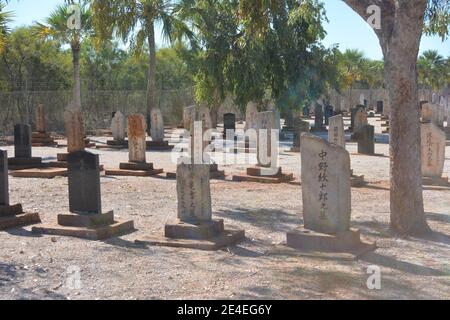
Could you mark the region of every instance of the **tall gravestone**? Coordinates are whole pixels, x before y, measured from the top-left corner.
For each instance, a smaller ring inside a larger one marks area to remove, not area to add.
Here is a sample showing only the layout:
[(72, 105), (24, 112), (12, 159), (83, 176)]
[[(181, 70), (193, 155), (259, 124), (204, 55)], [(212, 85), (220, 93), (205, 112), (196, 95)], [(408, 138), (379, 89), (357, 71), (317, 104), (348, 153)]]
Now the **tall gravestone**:
[(69, 108), (65, 111), (64, 116), (67, 140), (67, 149), (68, 153), (80, 151), (84, 151), (86, 143), (84, 137), (84, 131), (83, 124), (82, 115), (80, 110), (73, 110)]
[[(266, 112), (262, 112), (258, 114), (258, 120), (257, 151), (257, 155), (258, 165), (264, 167), (278, 166), (278, 142), (276, 138), (276, 132), (274, 135), (274, 130), (278, 130), (280, 129), (277, 125), (277, 116), (275, 111), (268, 111)], [(272, 159), (275, 157), (277, 159)]]
[(42, 104), (39, 104), (36, 108), (36, 116), (35, 114), (36, 122), (36, 131), (40, 133), (46, 133), (46, 123), (44, 107)]
[(332, 106), (327, 105), (325, 108), (325, 125), (329, 125), (329, 120), (334, 114), (334, 107)]
[(357, 108), (357, 109), (354, 116), (354, 123), (353, 132), (356, 133), (362, 128), (367, 125), (368, 125), (368, 119), (366, 110), (363, 108)]
[(151, 112), (151, 137), (153, 142), (158, 142), (160, 143), (164, 141), (165, 134), (164, 133), (164, 122), (162, 113), (160, 109), (158, 108), (154, 108)]
[(126, 118), (121, 111), (116, 111), (111, 121), (111, 129), (113, 137), (114, 140), (122, 143), (125, 141), (126, 135)]
[(224, 137), (228, 137), (229, 136), (233, 138), (236, 130), (236, 115), (232, 113), (227, 113), (223, 115), (224, 121)]
[(382, 100), (378, 100), (380, 101), (377, 101), (376, 112), (378, 114), (383, 114), (384, 110), (384, 105)]
[(250, 102), (247, 104), (246, 111), (246, 123), (245, 130), (254, 129), (256, 129), (257, 125), (257, 119), (258, 111), (257, 104), (254, 102)]
[(323, 131), (324, 129), (324, 114), (322, 105), (316, 103), (314, 111), (315, 115), (315, 123), (314, 130), (317, 131)]
[(128, 130), (129, 152), (129, 162), (134, 163), (146, 163), (146, 133), (147, 127), (144, 115), (130, 115), (128, 118)]
[(361, 127), (357, 133), (356, 134), (357, 141), (358, 145), (358, 153), (363, 154), (369, 155), (373, 155), (375, 152), (375, 130), (374, 126), (368, 125), (364, 125), (366, 126)]
[(330, 118), (328, 137), (329, 142), (340, 146), (344, 148), (345, 148), (345, 140), (344, 123), (342, 115), (337, 115)]
[(186, 108), (185, 107), (183, 114), (183, 119), (184, 129), (186, 130), (190, 130), (193, 122), (195, 121), (196, 110), (195, 106), (191, 106)]
[(331, 144), (318, 137), (303, 133), (301, 142), (302, 146), (301, 160), (302, 164), (301, 169), (304, 228), (287, 233), (287, 245), (299, 249), (330, 250), (350, 250), (361, 245), (359, 230), (350, 229), (351, 210), (350, 155), (345, 149), (337, 145)]
[(445, 159), (445, 153), (446, 137), (444, 132), (433, 123), (421, 123), (421, 139), (422, 143), (421, 147), (422, 167), (422, 173), (423, 177), (435, 179), (440, 179), (442, 176), (444, 167)]
[(8, 174), (8, 164), (7, 151), (1, 150), (0, 151), (0, 206), (9, 206), (9, 195)]

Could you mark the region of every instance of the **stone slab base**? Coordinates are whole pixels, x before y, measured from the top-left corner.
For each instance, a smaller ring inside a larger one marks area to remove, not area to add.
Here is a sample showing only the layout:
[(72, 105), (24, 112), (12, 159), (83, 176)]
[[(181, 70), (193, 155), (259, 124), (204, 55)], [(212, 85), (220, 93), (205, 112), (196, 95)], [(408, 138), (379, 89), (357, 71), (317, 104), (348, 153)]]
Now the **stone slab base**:
[(245, 230), (225, 230), (223, 220), (214, 220), (208, 223), (196, 224), (185, 223), (181, 222), (176, 224), (168, 224), (165, 228), (165, 237), (150, 239), (136, 240), (135, 243), (140, 244), (158, 246), (162, 246), (203, 250), (213, 251), (221, 249), (225, 247), (233, 245), (245, 239)]
[(0, 206), (0, 230), (6, 230), (12, 228), (30, 225), (40, 223), (41, 221), (38, 213), (24, 213), (20, 204), (16, 204), (18, 205), (4, 206), (5, 205)]
[(80, 238), (91, 240), (104, 240), (113, 237), (130, 233), (135, 231), (133, 221), (115, 221), (113, 213), (112, 211), (105, 214), (90, 215), (66, 214), (58, 215), (58, 224), (52, 225), (33, 227), (32, 232), (38, 234), (65, 236)]
[(147, 144), (147, 148), (151, 150), (163, 151), (170, 150), (174, 149), (174, 146), (171, 145), (170, 146), (168, 141), (157, 142), (151, 141), (147, 141), (146, 144)]
[(126, 176), (143, 177), (147, 177), (157, 175), (162, 173), (165, 171), (162, 169), (142, 170), (133, 170), (113, 169), (109, 169), (105, 170), (105, 175), (110, 176)]
[(35, 169), (31, 169), (21, 170), (15, 171), (11, 173), (11, 176), (21, 178), (35, 178), (50, 179), (54, 178), (58, 176), (67, 176), (67, 169), (61, 168), (39, 168)]
[(113, 140), (115, 139), (111, 140), (108, 140), (107, 143), (108, 146), (115, 146), (126, 147), (128, 146), (128, 142), (126, 141)]
[(120, 163), (119, 168), (119, 169), (124, 170), (147, 171), (149, 171), (154, 169), (153, 163), (142, 163), (132, 162), (128, 162), (126, 163)]
[(432, 186), (450, 186), (449, 180), (448, 177), (444, 176), (445, 177), (435, 177), (437, 178), (424, 177), (422, 178), (423, 184), (423, 185)]
[(42, 163), (42, 158), (36, 157), (33, 157), (29, 158), (9, 158), (8, 161), (8, 165), (10, 170), (19, 170), (36, 168), (40, 168), (45, 166), (46, 165)]
[(277, 177), (252, 176), (248, 175), (234, 175), (232, 178), (233, 181), (238, 182), (253, 182), (260, 183), (275, 184), (286, 183), (290, 182), (294, 180), (294, 178), (293, 174), (282, 174), (281, 176)]
[[(210, 167), (210, 180), (220, 180), (225, 179), (225, 171), (223, 170), (218, 170), (218, 164), (211, 164)], [(166, 174), (166, 178), (169, 179), (176, 179), (177, 175), (176, 176), (176, 172), (167, 172)]]
[[(302, 227), (298, 229), (287, 233), (287, 246), (299, 250), (342, 252), (359, 250), (368, 245), (361, 242), (360, 235), (360, 231), (356, 229), (352, 229), (347, 232), (336, 235), (331, 235), (308, 230)], [(369, 247), (375, 249), (375, 245), (369, 245)]]
[(281, 167), (277, 168), (277, 172), (276, 173), (272, 173), (273, 169), (269, 168), (259, 167), (249, 167), (251, 168), (247, 168), (247, 175), (251, 176), (262, 177), (272, 177), (270, 178), (282, 177), (283, 173), (282, 174), (282, 169)]

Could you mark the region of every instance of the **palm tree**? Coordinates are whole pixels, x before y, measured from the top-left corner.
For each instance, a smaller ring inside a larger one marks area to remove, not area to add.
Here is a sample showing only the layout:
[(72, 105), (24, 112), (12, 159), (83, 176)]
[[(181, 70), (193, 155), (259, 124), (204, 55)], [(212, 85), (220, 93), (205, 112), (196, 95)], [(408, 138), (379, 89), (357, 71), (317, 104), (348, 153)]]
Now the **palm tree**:
[(418, 62), (419, 78), (421, 83), (426, 86), (434, 90), (440, 89), (446, 82), (445, 67), (446, 62), (443, 56), (441, 56), (437, 50), (427, 50), (420, 56)]
[(6, 45), (6, 41), (9, 30), (7, 24), (12, 21), (13, 14), (11, 12), (7, 12), (3, 11), (6, 5), (6, 4), (0, 1), (0, 53), (3, 51)]
[(44, 40), (47, 39), (51, 39), (58, 42), (62, 45), (66, 44), (70, 44), (73, 58), (73, 79), (74, 83), (73, 90), (73, 94), (72, 109), (81, 110), (81, 90), (80, 67), (80, 55), (81, 43), (85, 38), (93, 35), (92, 30), (92, 26), (91, 13), (87, 6), (88, 0), (80, 0), (75, 4), (79, 7), (81, 15), (81, 29), (72, 29), (68, 27), (68, 21), (73, 13), (72, 5), (74, 1), (66, 1), (66, 3), (62, 5), (58, 5), (56, 8), (45, 21), (45, 23), (36, 23), (35, 30), (37, 36)]
[(184, 35), (192, 36), (192, 34), (180, 19), (177, 18), (175, 11), (177, 1), (163, 0), (118, 0), (114, 1), (106, 0), (91, 0), (91, 7), (93, 14), (93, 23), (99, 38), (103, 40), (110, 40), (114, 34), (118, 36), (126, 43), (130, 43), (132, 49), (138, 54), (143, 51), (145, 44), (148, 44), (149, 64), (148, 72), (147, 101), (146, 105), (148, 128), (150, 133), (150, 118), (151, 110), (156, 107), (156, 53), (155, 24), (160, 23), (162, 27), (162, 33), (164, 40), (171, 42), (175, 39), (179, 39)]

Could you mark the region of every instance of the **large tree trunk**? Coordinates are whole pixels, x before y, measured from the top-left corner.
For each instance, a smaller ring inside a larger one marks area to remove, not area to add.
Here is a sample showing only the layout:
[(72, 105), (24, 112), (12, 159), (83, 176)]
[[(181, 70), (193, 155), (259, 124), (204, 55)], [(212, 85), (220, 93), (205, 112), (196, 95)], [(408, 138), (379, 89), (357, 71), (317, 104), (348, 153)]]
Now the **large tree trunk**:
[(80, 54), (80, 46), (77, 42), (76, 44), (72, 44), (71, 49), (72, 47), (73, 63), (73, 78), (74, 82), (73, 91), (73, 103), (72, 108), (76, 109), (77, 110), (81, 110), (81, 89), (80, 68), (79, 58)]
[[(400, 0), (397, 4), (384, 0), (377, 3), (381, 7), (382, 29), (375, 31), (379, 37), (385, 60), (385, 79), (390, 101), (391, 109), (390, 119), (391, 123), (390, 146), (391, 163), (390, 168), (391, 181), (390, 194), (391, 229), (401, 234), (421, 234), (430, 231), (425, 218), (422, 189), (421, 154), (420, 126), (417, 78), (417, 59), (423, 27), (423, 21), (427, 0), (406, 1)], [(367, 7), (372, 4), (370, 0), (345, 0), (345, 2), (361, 15), (365, 20)]]
[(147, 30), (148, 34), (149, 56), (148, 83), (147, 90), (147, 124), (148, 133), (150, 136), (151, 120), (151, 112), (153, 108), (156, 108), (156, 46), (155, 41), (154, 22), (152, 21), (148, 23)]

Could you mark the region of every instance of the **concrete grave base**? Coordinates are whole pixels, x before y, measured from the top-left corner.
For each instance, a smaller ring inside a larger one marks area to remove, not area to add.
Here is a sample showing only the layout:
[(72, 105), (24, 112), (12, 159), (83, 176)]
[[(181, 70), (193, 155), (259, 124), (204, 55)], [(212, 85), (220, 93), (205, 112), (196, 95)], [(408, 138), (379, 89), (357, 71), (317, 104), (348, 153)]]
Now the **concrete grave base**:
[(360, 231), (356, 229), (352, 229), (346, 232), (335, 235), (331, 235), (317, 232), (300, 227), (299, 229), (287, 233), (287, 246), (298, 250), (315, 251), (343, 252), (356, 251), (360, 252), (362, 248), (370, 251), (376, 248), (376, 244), (366, 244), (361, 241), (360, 236)]
[(40, 168), (45, 166), (46, 165), (42, 163), (42, 158), (38, 157), (33, 157), (29, 158), (9, 158), (8, 161), (8, 166), (10, 170), (20, 170), (27, 169)]
[(157, 142), (155, 141), (147, 141), (146, 143), (148, 151), (149, 150), (164, 151), (168, 151), (174, 149), (174, 146), (171, 145), (170, 146), (168, 141)]
[(12, 228), (30, 225), (40, 223), (41, 221), (38, 213), (27, 213), (23, 212), (22, 206), (19, 204), (10, 206), (0, 205), (0, 230), (6, 230)]
[[(285, 183), (290, 182), (294, 180), (293, 174), (286, 174), (282, 173), (282, 168), (280, 167), (278, 168), (276, 173), (271, 173), (272, 169), (268, 169), (260, 167), (252, 167), (247, 169), (247, 175), (234, 175), (232, 180), (236, 182), (246, 182), (269, 183), (275, 183), (273, 184), (281, 183)], [(266, 170), (271, 170), (266, 173), (263, 172)]]
[(157, 175), (163, 173), (163, 169), (154, 169), (153, 164), (151, 163), (121, 163), (118, 169), (107, 169), (105, 172), (106, 175), (111, 176), (128, 176), (145, 177)]
[[(218, 165), (216, 164), (211, 164), (210, 167), (210, 179), (215, 180), (221, 180), (225, 179), (225, 171), (221, 170), (218, 169)], [(166, 174), (166, 178), (169, 179), (176, 179), (176, 176), (177, 178), (176, 172), (167, 172)]]
[(11, 173), (11, 176), (21, 178), (34, 178), (51, 179), (60, 176), (67, 176), (67, 169), (63, 168), (38, 168), (34, 169), (28, 169), (15, 171)]
[(444, 176), (445, 177), (432, 177), (434, 178), (428, 177), (422, 177), (423, 185), (432, 186), (450, 186), (449, 180), (448, 177)]
[(91, 240), (104, 240), (109, 238), (127, 234), (135, 231), (133, 221), (115, 221), (113, 211), (104, 214), (88, 215), (75, 214), (71, 213), (58, 215), (58, 222), (54, 225), (41, 226), (32, 228), (32, 232), (38, 234), (65, 236), (80, 238)]
[(225, 247), (231, 246), (245, 239), (245, 230), (226, 230), (224, 227), (223, 220), (213, 220), (208, 223), (193, 224), (181, 222), (174, 224), (169, 224), (165, 226), (165, 236), (160, 238), (144, 239), (135, 241), (136, 244), (140, 244), (156, 246), (162, 246), (203, 250), (212, 251), (219, 250)]

